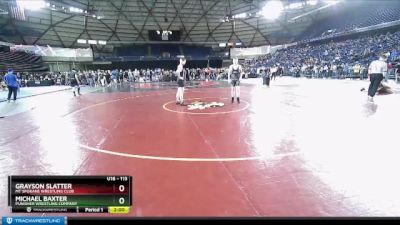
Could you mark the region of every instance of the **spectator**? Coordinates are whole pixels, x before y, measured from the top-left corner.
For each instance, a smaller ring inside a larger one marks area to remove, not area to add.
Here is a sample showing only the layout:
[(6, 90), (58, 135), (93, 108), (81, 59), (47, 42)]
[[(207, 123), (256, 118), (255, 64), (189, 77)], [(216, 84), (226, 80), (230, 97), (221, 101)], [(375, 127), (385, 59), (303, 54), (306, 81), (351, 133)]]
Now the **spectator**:
[(7, 85), (8, 89), (8, 97), (7, 99), (9, 103), (10, 101), (12, 93), (13, 95), (13, 101), (15, 102), (17, 98), (17, 91), (19, 90), (19, 86), (18, 81), (16, 75), (13, 74), (13, 70), (11, 69), (9, 69), (7, 74), (4, 78), (5, 81)]

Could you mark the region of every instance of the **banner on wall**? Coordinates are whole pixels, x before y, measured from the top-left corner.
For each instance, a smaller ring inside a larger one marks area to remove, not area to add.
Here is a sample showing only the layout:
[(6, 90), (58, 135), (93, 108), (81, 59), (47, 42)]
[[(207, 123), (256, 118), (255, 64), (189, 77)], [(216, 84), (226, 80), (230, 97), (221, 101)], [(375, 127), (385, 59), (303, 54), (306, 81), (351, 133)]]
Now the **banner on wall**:
[(237, 57), (238, 58), (245, 58), (251, 56), (264, 55), (270, 53), (271, 46), (267, 45), (267, 46), (254, 47), (250, 48), (232, 48), (231, 51), (231, 57), (233, 58)]
[(29, 45), (13, 45), (10, 47), (10, 51), (15, 52), (23, 52), (45, 57), (72, 58), (93, 58), (93, 54), (92, 49), (88, 48), (84, 49), (80, 48), (78, 49), (64, 48), (52, 47), (48, 45), (47, 46)]
[(11, 44), (9, 43), (0, 41), (0, 46), (11, 46)]
[(290, 43), (290, 44), (271, 46), (269, 45), (257, 47), (247, 48), (232, 48), (231, 51), (231, 58), (236, 58), (234, 57), (241, 58), (249, 58), (261, 55), (272, 54), (276, 52), (277, 50), (290, 47), (290, 46), (297, 45), (297, 42)]

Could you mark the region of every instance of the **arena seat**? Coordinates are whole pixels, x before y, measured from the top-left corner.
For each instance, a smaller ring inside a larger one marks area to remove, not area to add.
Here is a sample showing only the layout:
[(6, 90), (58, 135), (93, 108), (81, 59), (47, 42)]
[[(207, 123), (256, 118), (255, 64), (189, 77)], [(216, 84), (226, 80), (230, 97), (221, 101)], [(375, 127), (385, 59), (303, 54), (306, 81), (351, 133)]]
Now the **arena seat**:
[(297, 41), (301, 41), (323, 36), (330, 30), (334, 30), (335, 33), (353, 30), (353, 29), (358, 28), (366, 27), (394, 21), (400, 20), (400, 11), (398, 10), (400, 6), (400, 1), (390, 1), (370, 2), (366, 1), (361, 4), (357, 2), (353, 3), (348, 3), (351, 5), (347, 9), (331, 15), (324, 19), (319, 22), (318, 26), (310, 25), (310, 27), (297, 38)]
[(43, 62), (40, 56), (38, 56), (32, 55), (28, 53), (18, 52), (0, 52), (0, 71), (1, 73), (5, 73), (8, 69), (8, 68), (12, 68), (15, 72), (44, 72), (49, 71), (49, 66), (43, 63)]

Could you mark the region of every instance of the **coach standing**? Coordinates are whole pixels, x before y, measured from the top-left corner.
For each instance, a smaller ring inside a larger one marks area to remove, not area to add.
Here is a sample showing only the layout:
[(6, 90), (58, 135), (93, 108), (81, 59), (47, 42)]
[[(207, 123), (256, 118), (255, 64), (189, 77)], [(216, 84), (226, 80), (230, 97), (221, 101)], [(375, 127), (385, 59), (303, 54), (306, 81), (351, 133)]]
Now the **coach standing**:
[(19, 86), (16, 75), (13, 74), (13, 70), (12, 69), (8, 69), (8, 72), (4, 78), (5, 81), (7, 85), (8, 89), (8, 102), (10, 102), (11, 96), (13, 93), (13, 100), (15, 103), (17, 96), (17, 92), (19, 88)]
[(373, 101), (373, 97), (374, 97), (377, 91), (379, 86), (386, 75), (387, 71), (387, 62), (386, 64), (387, 59), (387, 55), (383, 54), (381, 54), (378, 60), (373, 61), (370, 65), (368, 69), (368, 73), (370, 78), (370, 83), (368, 91), (368, 99), (369, 101)]

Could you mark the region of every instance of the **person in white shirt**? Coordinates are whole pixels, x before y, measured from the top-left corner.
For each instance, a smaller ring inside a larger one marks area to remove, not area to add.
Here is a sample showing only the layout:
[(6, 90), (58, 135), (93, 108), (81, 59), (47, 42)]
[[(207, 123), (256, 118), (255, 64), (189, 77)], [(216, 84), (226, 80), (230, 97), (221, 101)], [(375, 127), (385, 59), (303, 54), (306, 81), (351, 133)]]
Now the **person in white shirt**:
[(128, 78), (129, 82), (133, 82), (134, 80), (133, 74), (130, 68), (128, 71)]
[(328, 76), (328, 69), (329, 69), (327, 65), (326, 64), (323, 68), (324, 79), (325, 78)]
[(337, 68), (336, 64), (333, 64), (332, 68), (333, 76), (336, 77), (337, 77)]
[(139, 70), (135, 68), (133, 75), (134, 75), (134, 81), (139, 80), (140, 74)]
[(368, 69), (368, 72), (370, 80), (370, 84), (368, 90), (368, 99), (369, 101), (373, 101), (373, 97), (374, 97), (383, 79), (387, 72), (387, 62), (386, 64), (387, 59), (387, 55), (383, 54), (381, 54), (378, 60), (374, 60), (370, 65)]
[(181, 58), (180, 60), (180, 64), (178, 66), (176, 71), (176, 75), (178, 80), (178, 87), (176, 95), (176, 104), (179, 105), (179, 104), (183, 106), (184, 106), (184, 84), (185, 74), (184, 65), (186, 64), (186, 60), (185, 58)]
[(235, 58), (233, 59), (233, 63), (234, 64), (230, 65), (228, 72), (228, 80), (231, 85), (231, 91), (232, 103), (234, 103), (234, 98), (236, 97), (238, 103), (240, 103), (240, 81), (243, 74), (243, 70), (241, 65), (239, 65), (239, 62), (237, 58)]
[(319, 75), (318, 72), (318, 65), (314, 65), (314, 77), (317, 77), (317, 79)]

